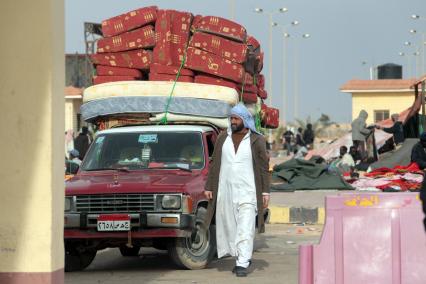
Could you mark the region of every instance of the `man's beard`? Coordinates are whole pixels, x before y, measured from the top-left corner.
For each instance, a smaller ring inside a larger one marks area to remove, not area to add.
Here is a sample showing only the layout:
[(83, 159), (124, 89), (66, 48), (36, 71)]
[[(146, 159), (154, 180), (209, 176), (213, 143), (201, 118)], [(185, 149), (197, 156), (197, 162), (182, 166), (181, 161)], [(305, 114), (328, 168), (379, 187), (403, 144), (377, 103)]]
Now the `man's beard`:
[(233, 133), (235, 133), (239, 132), (244, 129), (244, 124), (242, 123), (240, 124), (231, 124), (231, 129)]

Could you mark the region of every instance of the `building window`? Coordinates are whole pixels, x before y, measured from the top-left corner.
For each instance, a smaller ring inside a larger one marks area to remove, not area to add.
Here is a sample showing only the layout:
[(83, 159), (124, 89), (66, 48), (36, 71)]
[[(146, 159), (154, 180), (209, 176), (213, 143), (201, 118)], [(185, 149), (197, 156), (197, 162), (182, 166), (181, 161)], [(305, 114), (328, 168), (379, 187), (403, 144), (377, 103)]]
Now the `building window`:
[(375, 110), (374, 113), (374, 121), (375, 123), (379, 122), (383, 120), (389, 119), (389, 110)]
[(80, 131), (81, 127), (81, 114), (79, 113), (76, 114), (77, 124), (77, 131)]

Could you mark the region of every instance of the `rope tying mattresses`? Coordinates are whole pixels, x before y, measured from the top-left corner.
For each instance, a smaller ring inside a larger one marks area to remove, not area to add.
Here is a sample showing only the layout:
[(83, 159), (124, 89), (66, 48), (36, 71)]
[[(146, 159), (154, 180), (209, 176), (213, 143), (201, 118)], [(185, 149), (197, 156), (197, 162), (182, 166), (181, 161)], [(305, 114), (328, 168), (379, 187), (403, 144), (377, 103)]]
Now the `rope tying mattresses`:
[[(256, 130), (260, 132), (261, 130), (261, 123), (260, 112), (261, 110), (259, 108), (258, 103), (256, 103), (255, 110), (255, 122)], [(257, 85), (257, 78), (256, 74), (254, 74), (253, 79), (253, 83), (256, 87)]]
[(169, 108), (172, 100), (172, 98), (176, 84), (181, 74), (181, 71), (185, 63), (186, 59), (186, 53), (185, 53), (182, 60), (181, 64), (176, 75), (176, 77), (173, 84), (171, 92), (169, 96), (166, 104), (164, 116), (161, 119), (158, 124), (166, 124), (168, 123), (167, 116), (169, 112)]
[(260, 132), (261, 132), (261, 125), (260, 110), (258, 104), (256, 104), (255, 109), (255, 122), (256, 130)]
[(246, 77), (244, 73), (244, 75), (242, 85), (240, 95), (239, 101), (242, 102), (243, 100), (244, 89), (245, 85), (245, 81)]

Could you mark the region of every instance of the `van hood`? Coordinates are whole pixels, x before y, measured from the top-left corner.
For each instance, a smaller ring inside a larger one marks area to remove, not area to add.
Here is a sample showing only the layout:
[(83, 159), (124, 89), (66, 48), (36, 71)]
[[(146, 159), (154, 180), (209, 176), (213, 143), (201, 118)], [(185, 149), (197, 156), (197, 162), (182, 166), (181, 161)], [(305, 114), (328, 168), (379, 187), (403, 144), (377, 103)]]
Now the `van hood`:
[(66, 195), (102, 194), (125, 193), (161, 193), (165, 192), (184, 193), (189, 186), (197, 185), (203, 181), (203, 176), (200, 171), (188, 172), (177, 170), (143, 170), (139, 171), (122, 172), (110, 171), (81, 172), (66, 182)]

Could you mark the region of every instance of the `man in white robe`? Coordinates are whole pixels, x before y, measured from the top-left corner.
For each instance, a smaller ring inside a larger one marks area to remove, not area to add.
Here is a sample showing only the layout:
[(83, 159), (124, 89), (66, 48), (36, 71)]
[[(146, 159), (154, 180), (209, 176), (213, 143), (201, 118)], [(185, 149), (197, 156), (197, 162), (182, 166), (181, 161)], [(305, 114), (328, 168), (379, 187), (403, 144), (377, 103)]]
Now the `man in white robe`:
[[(206, 186), (205, 197), (211, 200), (216, 199), (216, 236), (218, 258), (230, 255), (236, 257), (236, 265), (232, 271), (239, 277), (247, 276), (247, 269), (251, 263), (255, 233), (256, 215), (260, 214), (263, 219), (263, 208), (267, 208), (269, 201), (269, 181), (264, 180), (268, 175), (268, 170), (265, 139), (256, 130), (253, 117), (244, 105), (240, 104), (231, 110), (231, 128), (219, 136), (216, 146), (220, 148), (220, 164), (217, 186), (217, 192), (210, 190), (209, 181)], [(215, 174), (215, 170), (209, 172), (210, 185)], [(216, 147), (212, 158), (218, 155)], [(260, 169), (253, 163), (257, 162), (261, 165)], [(255, 169), (263, 172), (256, 174)]]

